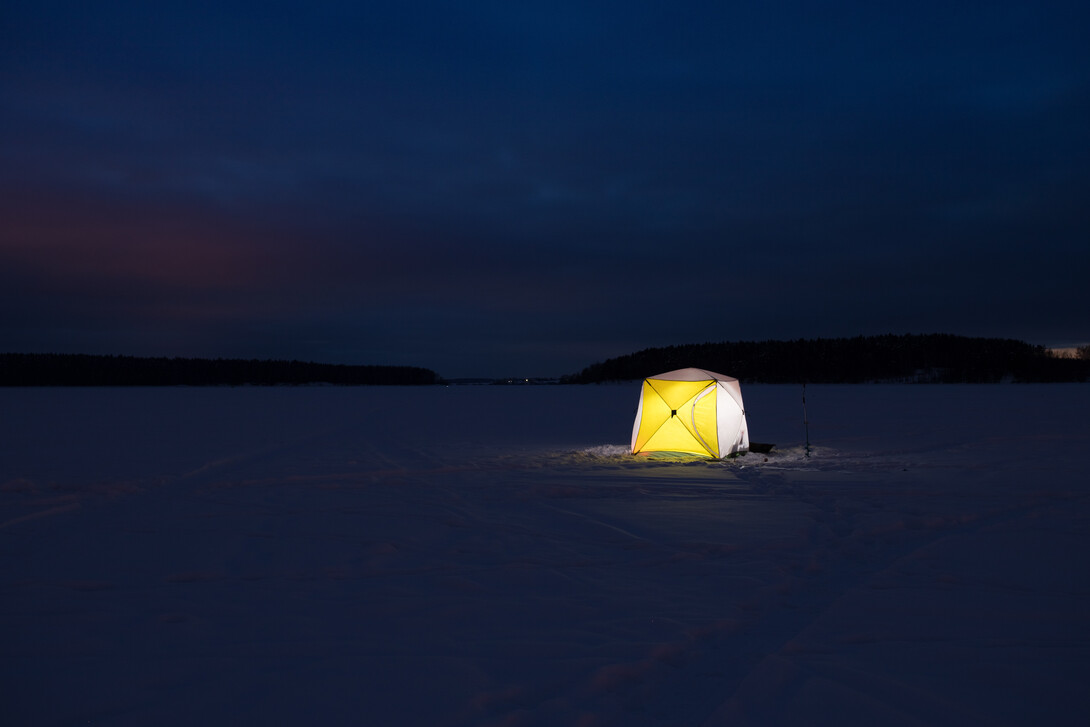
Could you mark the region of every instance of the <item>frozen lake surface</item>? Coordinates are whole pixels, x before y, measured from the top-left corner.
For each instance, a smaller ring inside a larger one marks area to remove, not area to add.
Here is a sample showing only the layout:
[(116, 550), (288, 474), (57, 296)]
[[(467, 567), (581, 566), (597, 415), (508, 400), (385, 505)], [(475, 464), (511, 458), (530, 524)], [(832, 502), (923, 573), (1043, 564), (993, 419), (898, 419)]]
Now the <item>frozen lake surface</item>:
[(800, 386), (745, 386), (751, 437), (778, 445), (774, 454), (717, 462), (627, 455), (639, 384), (579, 387), (0, 389), (0, 725), (386, 724), (391, 725), (1084, 725), (1090, 717), (1090, 386), (811, 386), (806, 390), (813, 456), (805, 457)]

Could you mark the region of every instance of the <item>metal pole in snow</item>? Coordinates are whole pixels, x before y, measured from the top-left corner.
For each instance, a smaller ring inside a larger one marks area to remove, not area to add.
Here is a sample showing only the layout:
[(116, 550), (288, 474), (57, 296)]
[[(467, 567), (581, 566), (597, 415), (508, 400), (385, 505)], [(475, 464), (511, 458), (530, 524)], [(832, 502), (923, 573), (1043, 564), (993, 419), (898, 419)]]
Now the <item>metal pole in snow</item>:
[(804, 382), (803, 387), (802, 399), (804, 414), (804, 425), (806, 438), (805, 451), (805, 455), (808, 459), (811, 453), (808, 431), (808, 418), (806, 404), (806, 385)]

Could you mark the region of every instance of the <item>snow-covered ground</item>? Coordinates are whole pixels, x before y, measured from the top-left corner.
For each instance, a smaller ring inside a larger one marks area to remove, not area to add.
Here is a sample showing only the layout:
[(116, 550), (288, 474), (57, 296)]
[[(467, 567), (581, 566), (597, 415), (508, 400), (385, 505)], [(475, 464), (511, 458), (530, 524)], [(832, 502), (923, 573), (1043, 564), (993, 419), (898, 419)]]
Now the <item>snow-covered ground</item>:
[(639, 385), (575, 387), (0, 389), (0, 724), (8, 725), (731, 725), (1085, 725), (1090, 717), (1090, 386), (810, 386), (807, 395), (813, 456), (805, 457), (801, 386), (744, 386), (751, 437), (779, 445), (773, 455), (712, 462), (626, 454)]

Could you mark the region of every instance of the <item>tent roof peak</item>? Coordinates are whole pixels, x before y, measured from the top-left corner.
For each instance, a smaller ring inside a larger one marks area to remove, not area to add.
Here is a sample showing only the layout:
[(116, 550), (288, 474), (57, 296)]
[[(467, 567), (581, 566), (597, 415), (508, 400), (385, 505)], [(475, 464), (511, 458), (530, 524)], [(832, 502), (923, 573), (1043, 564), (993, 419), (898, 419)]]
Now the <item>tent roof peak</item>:
[(732, 377), (703, 369), (692, 367), (667, 372), (645, 378), (651, 379), (681, 381), (690, 381), (713, 380), (729, 382), (738, 381)]

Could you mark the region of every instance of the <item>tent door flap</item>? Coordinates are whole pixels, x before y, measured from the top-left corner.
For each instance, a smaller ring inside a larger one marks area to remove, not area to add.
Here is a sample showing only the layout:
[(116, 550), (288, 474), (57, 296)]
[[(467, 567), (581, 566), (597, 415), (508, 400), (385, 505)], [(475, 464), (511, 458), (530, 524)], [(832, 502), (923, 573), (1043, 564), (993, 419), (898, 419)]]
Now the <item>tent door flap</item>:
[(697, 405), (701, 399), (715, 391), (717, 384), (714, 382), (699, 393), (693, 400), (693, 404), (691, 410), (691, 416), (692, 430), (702, 445), (712, 456), (717, 457), (719, 456), (717, 449), (709, 445), (703, 436), (697, 424), (696, 419)]

